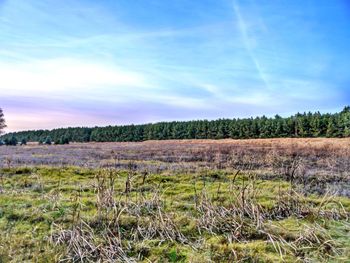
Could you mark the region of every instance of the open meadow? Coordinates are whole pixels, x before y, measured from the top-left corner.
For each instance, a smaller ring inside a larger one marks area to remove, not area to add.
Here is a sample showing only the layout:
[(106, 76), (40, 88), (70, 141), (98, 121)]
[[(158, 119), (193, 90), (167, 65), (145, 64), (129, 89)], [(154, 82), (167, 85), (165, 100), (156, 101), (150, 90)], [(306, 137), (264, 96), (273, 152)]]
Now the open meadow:
[(0, 146), (0, 262), (235, 262), (348, 262), (350, 257), (350, 139), (314, 139), (205, 140), (152, 141), (129, 143), (74, 143), (67, 145), (52, 145)]
[(0, 0), (0, 263), (34, 262), (39, 263), (139, 263), (277, 263), (350, 263), (350, 0), (265, 1), (249, 0), (148, 0), (86, 0), (72, 1), (36, 0)]

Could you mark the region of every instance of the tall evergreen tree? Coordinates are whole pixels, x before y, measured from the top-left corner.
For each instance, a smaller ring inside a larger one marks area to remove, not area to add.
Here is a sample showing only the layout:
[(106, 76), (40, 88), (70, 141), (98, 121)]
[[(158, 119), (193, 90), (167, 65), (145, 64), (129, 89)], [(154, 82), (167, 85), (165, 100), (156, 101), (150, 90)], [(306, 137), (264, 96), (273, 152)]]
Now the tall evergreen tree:
[(344, 137), (349, 137), (350, 135), (350, 107), (345, 107), (341, 113), (340, 114), (340, 120), (342, 132)]
[(6, 128), (5, 120), (3, 111), (0, 107), (0, 136), (3, 132), (4, 128)]
[(326, 137), (335, 137), (336, 135), (336, 127), (335, 129), (336, 124), (334, 118), (330, 118), (327, 126)]

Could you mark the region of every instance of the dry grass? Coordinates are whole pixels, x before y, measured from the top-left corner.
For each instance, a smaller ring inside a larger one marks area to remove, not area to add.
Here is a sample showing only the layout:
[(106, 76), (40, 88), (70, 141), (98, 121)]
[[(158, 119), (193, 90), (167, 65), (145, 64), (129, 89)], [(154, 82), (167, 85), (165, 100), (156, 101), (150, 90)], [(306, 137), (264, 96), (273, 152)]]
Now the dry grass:
[[(0, 247), (0, 260), (7, 262), (29, 261), (35, 258), (40, 262), (54, 261), (67, 262), (145, 262), (151, 261), (172, 262), (187, 262), (254, 262), (258, 260), (265, 262), (292, 262), (294, 258), (299, 262), (318, 260), (328, 261), (333, 258), (339, 259), (350, 253), (346, 248), (347, 241), (343, 240), (346, 235), (350, 204), (349, 199), (337, 197), (329, 193), (323, 196), (310, 196), (298, 191), (297, 183), (282, 180), (274, 181), (261, 180), (252, 172), (206, 171), (194, 174), (149, 174), (144, 178), (144, 172), (138, 172), (130, 165), (128, 170), (109, 169), (53, 168), (28, 168), (6, 169), (1, 171), (3, 179), (1, 186), (3, 191), (0, 195), (0, 231), (3, 238)], [(128, 181), (132, 181), (128, 191), (124, 191)]]
[(0, 147), (3, 168), (0, 171), (0, 231), (2, 238), (0, 245), (0, 262), (36, 261), (85, 262), (294, 262), (322, 262), (346, 260), (350, 256), (349, 223), (350, 201), (349, 159), (349, 139), (265, 139), (261, 140), (220, 140), (151, 141), (140, 143), (97, 143), (50, 146)]
[[(67, 145), (48, 146), (42, 145), (30, 145), (22, 147), (0, 147), (0, 167), (40, 166), (44, 165), (62, 167), (71, 165), (75, 166), (95, 168), (104, 167), (111, 167), (119, 169), (127, 169), (131, 162), (135, 165), (135, 170), (144, 172), (146, 178), (148, 173), (158, 173), (166, 171), (172, 173), (197, 172), (204, 169), (212, 170), (216, 169), (223, 170), (238, 169), (247, 171), (251, 170), (264, 179), (273, 179), (277, 176), (282, 176), (291, 181), (296, 180), (309, 192), (323, 194), (329, 190), (345, 196), (350, 196), (350, 139), (323, 138), (295, 139), (285, 138), (283, 139), (226, 140), (185, 140), (163, 141), (150, 141), (134, 143), (79, 143)], [(296, 178), (287, 171), (282, 173), (281, 169), (287, 169), (290, 161), (294, 161), (298, 158), (298, 168), (296, 172), (303, 175)]]
[[(257, 158), (257, 165), (265, 162), (272, 153), (277, 153), (283, 156), (295, 153), (311, 161), (314, 166), (321, 169), (325, 166), (329, 168), (336, 164), (336, 159), (332, 162), (326, 163), (329, 158), (339, 157), (348, 162), (350, 155), (350, 138), (344, 138), (340, 139), (332, 138), (317, 138), (299, 139), (284, 138), (282, 139), (222, 140), (178, 140), (156, 141), (121, 143), (75, 143), (68, 145), (47, 146), (43, 145), (33, 145), (12, 147), (0, 146), (0, 163), (3, 167), (10, 166), (37, 165), (74, 165), (78, 164), (89, 167), (98, 166), (102, 164), (111, 165), (117, 160), (122, 161), (156, 161), (163, 162), (167, 164), (184, 162), (185, 163), (197, 162), (209, 163), (214, 161), (221, 162), (227, 167), (232, 160), (232, 157), (241, 154), (248, 156), (253, 155)], [(311, 160), (316, 157), (320, 160)]]

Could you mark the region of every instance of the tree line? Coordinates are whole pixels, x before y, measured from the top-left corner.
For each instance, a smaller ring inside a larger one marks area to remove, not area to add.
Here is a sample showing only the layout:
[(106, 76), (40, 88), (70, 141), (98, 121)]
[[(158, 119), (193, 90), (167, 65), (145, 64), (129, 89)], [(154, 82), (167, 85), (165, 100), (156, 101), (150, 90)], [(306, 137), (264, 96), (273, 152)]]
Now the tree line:
[(149, 140), (184, 139), (221, 139), (230, 138), (237, 139), (260, 138), (269, 138), (292, 137), (296, 138), (311, 137), (350, 137), (350, 107), (348, 106), (340, 112), (332, 114), (328, 113), (324, 114), (317, 112), (299, 113), (292, 116), (284, 118), (278, 115), (271, 118), (265, 116), (253, 118), (207, 120), (185, 121), (161, 122), (153, 124), (114, 126), (87, 128), (88, 127), (65, 128), (46, 130), (25, 131), (5, 134), (1, 137), (1, 141), (10, 140), (14, 138), (18, 141), (34, 141), (49, 144), (53, 143), (58, 144), (63, 144), (71, 142), (133, 142)]

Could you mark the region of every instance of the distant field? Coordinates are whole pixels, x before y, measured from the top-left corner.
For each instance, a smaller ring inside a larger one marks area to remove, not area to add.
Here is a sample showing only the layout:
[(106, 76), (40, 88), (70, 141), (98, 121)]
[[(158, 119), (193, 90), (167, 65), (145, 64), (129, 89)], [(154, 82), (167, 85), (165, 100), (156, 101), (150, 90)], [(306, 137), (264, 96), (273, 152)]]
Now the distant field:
[[(111, 164), (112, 159), (140, 161), (150, 160), (171, 163), (189, 162), (220, 163), (228, 167), (240, 156), (252, 155), (260, 158), (263, 157), (265, 162), (267, 158), (273, 154), (284, 155), (296, 154), (311, 159), (317, 157), (323, 158), (312, 164), (317, 165), (321, 164), (318, 161), (325, 162), (325, 158), (342, 158), (343, 164), (348, 164), (350, 159), (350, 138), (335, 139), (333, 138), (322, 138), (294, 139), (286, 138), (284, 139), (260, 139), (238, 140), (227, 139), (225, 140), (176, 140), (154, 141), (122, 143), (72, 143), (68, 145), (53, 145), (49, 146), (30, 143), (26, 146), (8, 147), (4, 146), (0, 147), (0, 165), (6, 166), (8, 160), (13, 165), (85, 165), (91, 167), (97, 167)], [(332, 163), (322, 165), (332, 169)]]
[(350, 254), (350, 139), (261, 139), (255, 140), (217, 140), (151, 141), (136, 143), (73, 143), (69, 145), (54, 145), (0, 146), (0, 262), (202, 262), (349, 262)]
[(298, 159), (302, 165), (305, 179), (310, 180), (317, 176), (321, 185), (331, 187), (342, 195), (350, 195), (349, 183), (350, 179), (350, 138), (335, 139), (331, 138), (321, 138), (295, 139), (285, 138), (283, 139), (221, 140), (174, 140), (125, 143), (72, 143), (68, 145), (51, 145), (51, 146), (32, 144), (26, 146), (8, 147), (4, 146), (0, 147), (0, 167), (39, 166), (45, 165), (58, 167), (67, 166), (76, 166), (94, 168), (104, 168), (108, 167), (121, 168), (127, 168), (131, 163), (140, 171), (159, 172), (167, 171), (179, 173), (184, 172), (195, 172), (202, 169), (229, 169), (252, 170), (265, 178), (270, 177), (275, 177), (275, 171), (282, 159)]

